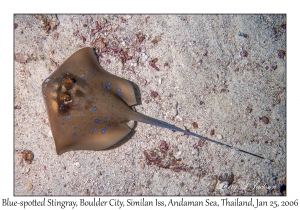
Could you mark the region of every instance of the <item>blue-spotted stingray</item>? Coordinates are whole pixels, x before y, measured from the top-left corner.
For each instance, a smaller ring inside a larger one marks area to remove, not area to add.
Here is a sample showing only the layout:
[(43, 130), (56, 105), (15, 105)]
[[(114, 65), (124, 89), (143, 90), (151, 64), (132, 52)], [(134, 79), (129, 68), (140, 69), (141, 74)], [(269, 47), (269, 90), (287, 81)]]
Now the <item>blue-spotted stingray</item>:
[(79, 50), (72, 55), (42, 83), (42, 91), (48, 115), (51, 128), (55, 142), (57, 154), (59, 155), (65, 152), (73, 150), (103, 150), (115, 144), (124, 138), (132, 129), (134, 125), (134, 121), (145, 123), (184, 133), (199, 138), (242, 152), (264, 159), (268, 159), (263, 157), (246, 151), (196, 134), (182, 129), (162, 121), (150, 117), (134, 111), (131, 107), (137, 104), (134, 90), (130, 82), (106, 71), (100, 66), (93, 48), (86, 47)]

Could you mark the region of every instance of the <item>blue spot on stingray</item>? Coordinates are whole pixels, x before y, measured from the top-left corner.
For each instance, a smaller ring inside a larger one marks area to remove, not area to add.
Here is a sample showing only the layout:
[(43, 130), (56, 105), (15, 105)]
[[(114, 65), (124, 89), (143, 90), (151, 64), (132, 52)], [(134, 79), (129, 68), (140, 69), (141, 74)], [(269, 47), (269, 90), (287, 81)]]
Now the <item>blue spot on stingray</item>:
[(110, 90), (110, 87), (103, 84), (102, 83), (102, 87), (107, 90)]
[(105, 119), (108, 119), (108, 116), (105, 116)]
[(107, 127), (110, 127), (110, 124), (107, 124)]
[(85, 75), (84, 74), (83, 79), (87, 79), (87, 76)]
[(67, 119), (70, 120), (71, 118), (70, 114), (69, 116), (68, 114)]
[(60, 124), (64, 125), (66, 123), (63, 122)]
[(95, 131), (99, 129), (95, 127), (92, 129), (95, 130)]
[(96, 107), (92, 107), (92, 111), (96, 111), (98, 109)]
[(118, 94), (121, 99), (123, 97), (122, 94), (122, 93), (119, 92)]
[(78, 129), (76, 128), (78, 127), (74, 126), (74, 130)]
[(100, 121), (97, 117), (94, 121), (95, 123), (99, 123)]
[(91, 71), (89, 72), (92, 76), (96, 76), (97, 75), (93, 72)]
[(75, 132), (74, 131), (73, 136), (77, 136), (77, 133)]
[(59, 109), (60, 110), (62, 110), (63, 106), (63, 104), (60, 104)]
[(107, 124), (107, 122), (105, 120), (103, 124)]
[(122, 90), (119, 88), (116, 89), (118, 93), (119, 92)]
[(106, 128), (103, 128), (101, 132), (103, 134), (105, 134), (106, 130)]
[(112, 84), (109, 82), (107, 82), (108, 86), (110, 86)]

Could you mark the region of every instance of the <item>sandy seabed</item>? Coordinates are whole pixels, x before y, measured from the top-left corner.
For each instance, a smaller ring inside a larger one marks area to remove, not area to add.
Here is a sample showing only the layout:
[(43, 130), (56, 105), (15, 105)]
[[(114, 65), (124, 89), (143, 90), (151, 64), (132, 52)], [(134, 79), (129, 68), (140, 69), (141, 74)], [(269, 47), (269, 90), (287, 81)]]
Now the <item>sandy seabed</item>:
[[(15, 15), (14, 23), (14, 51), (15, 55), (14, 74), (14, 185), (14, 195), (280, 195), (285, 184), (286, 164), (286, 15)], [(87, 46), (95, 48), (99, 56), (99, 63), (108, 71), (137, 85), (139, 89), (139, 103), (136, 107), (137, 111), (199, 134), (274, 160), (270, 162), (183, 134), (141, 123), (118, 145), (106, 151), (73, 151), (57, 156), (41, 91), (41, 85), (44, 79), (77, 50)], [(31, 163), (22, 158), (23, 150), (30, 150), (35, 155)]]

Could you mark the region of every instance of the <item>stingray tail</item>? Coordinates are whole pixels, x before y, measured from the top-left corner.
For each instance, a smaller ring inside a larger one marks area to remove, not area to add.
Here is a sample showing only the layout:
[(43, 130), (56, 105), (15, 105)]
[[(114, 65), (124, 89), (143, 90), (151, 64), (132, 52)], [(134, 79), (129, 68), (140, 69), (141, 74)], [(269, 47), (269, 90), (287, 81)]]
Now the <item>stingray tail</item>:
[(237, 151), (245, 153), (253, 156), (273, 162), (273, 160), (266, 158), (263, 157), (247, 151), (231, 146), (221, 142), (204, 137), (195, 133), (190, 132), (177, 127), (167, 123), (159, 120), (142, 114), (137, 112), (134, 112), (132, 117), (133, 119), (132, 120), (140, 122), (157, 126), (184, 133), (185, 134), (193, 136), (221, 145)]

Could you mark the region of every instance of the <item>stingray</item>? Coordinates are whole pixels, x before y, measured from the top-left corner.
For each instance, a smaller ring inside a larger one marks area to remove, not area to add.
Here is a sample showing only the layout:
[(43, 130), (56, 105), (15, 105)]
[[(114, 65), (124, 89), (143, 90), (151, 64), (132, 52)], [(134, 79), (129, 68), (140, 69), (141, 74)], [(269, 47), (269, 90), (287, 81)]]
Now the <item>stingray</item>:
[(157, 119), (144, 115), (133, 110), (131, 107), (137, 104), (134, 89), (130, 82), (106, 71), (100, 66), (93, 48), (86, 47), (79, 50), (72, 55), (42, 83), (42, 91), (57, 152), (58, 155), (71, 150), (92, 150), (99, 151), (110, 147), (124, 138), (133, 129), (135, 121), (145, 123), (180, 132), (199, 138), (263, 159), (268, 159), (244, 150), (199, 135), (177, 127)]

